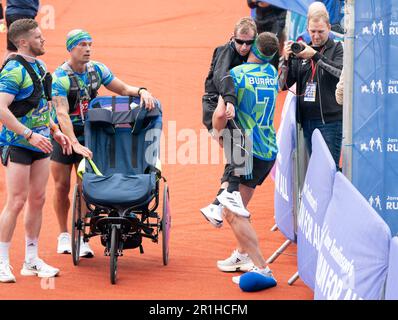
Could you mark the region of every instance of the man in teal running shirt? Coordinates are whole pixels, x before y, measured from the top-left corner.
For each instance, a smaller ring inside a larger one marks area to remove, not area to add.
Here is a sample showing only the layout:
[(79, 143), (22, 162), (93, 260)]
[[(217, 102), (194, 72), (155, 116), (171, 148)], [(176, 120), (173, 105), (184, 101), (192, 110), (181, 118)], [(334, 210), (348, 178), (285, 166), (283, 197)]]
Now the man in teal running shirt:
[[(278, 71), (269, 63), (277, 52), (279, 44), (276, 36), (271, 33), (265, 32), (259, 35), (251, 49), (248, 62), (234, 68), (230, 72), (233, 78), (238, 101), (235, 113), (235, 119), (245, 132), (246, 139), (250, 141), (245, 147), (252, 157), (249, 174), (240, 177), (239, 189), (245, 208), (253, 195), (256, 187), (262, 184), (273, 166), (278, 151), (277, 147), (275, 130), (273, 124), (275, 107), (278, 90)], [(273, 278), (271, 270), (267, 266), (258, 244), (257, 236), (251, 224), (248, 216), (243, 216), (234, 210), (234, 195), (226, 190), (217, 197), (224, 208), (224, 216), (234, 232), (238, 242), (238, 247), (229, 258), (217, 262), (218, 268), (222, 271), (245, 271), (256, 272), (265, 277)], [(234, 277), (233, 281), (239, 284), (239, 277)], [(225, 104), (221, 101), (221, 107), (226, 109)]]
[(72, 153), (70, 140), (58, 128), (51, 119), (48, 101), (51, 97), (51, 75), (47, 73), (44, 63), (36, 58), (45, 53), (43, 36), (37, 22), (31, 19), (21, 19), (11, 24), (9, 32), (9, 36), (18, 49), (16, 54), (9, 58), (2, 69), (0, 75), (0, 117), (3, 127), (0, 137), (0, 151), (2, 163), (5, 167), (5, 175), (7, 195), (7, 200), (4, 208), (0, 216), (0, 282), (15, 282), (17, 278), (12, 274), (9, 258), (9, 248), (19, 213), (25, 205), (25, 212), (24, 221), (26, 242), (25, 253), (25, 260), (20, 275), (28, 276), (51, 277), (55, 276), (59, 273), (59, 269), (50, 266), (38, 257), (38, 241), (42, 220), (42, 211), (45, 200), (45, 192), (49, 174), (50, 155), (53, 148), (49, 138), (51, 132), (54, 139), (64, 153)]
[[(57, 247), (57, 254), (71, 253), (71, 241), (67, 226), (67, 219), (70, 206), (69, 193), (72, 168), (76, 168), (82, 157), (91, 158), (92, 154), (90, 150), (84, 146), (84, 116), (87, 111), (89, 102), (96, 97), (98, 91), (102, 85), (117, 95), (128, 96), (139, 96), (146, 109), (151, 110), (155, 104), (155, 99), (146, 88), (131, 86), (114, 76), (108, 67), (102, 63), (91, 60), (91, 54), (93, 41), (91, 36), (86, 30), (76, 29), (68, 33), (66, 41), (66, 48), (70, 55), (70, 59), (57, 68), (54, 73), (52, 89), (54, 106), (61, 130), (70, 138), (73, 150), (72, 155), (64, 155), (58, 146), (54, 142), (54, 151), (51, 157), (51, 170), (55, 184), (55, 195), (53, 200), (54, 210), (56, 214), (60, 230)], [(80, 257), (91, 257), (95, 254), (87, 242), (81, 242), (80, 251)]]

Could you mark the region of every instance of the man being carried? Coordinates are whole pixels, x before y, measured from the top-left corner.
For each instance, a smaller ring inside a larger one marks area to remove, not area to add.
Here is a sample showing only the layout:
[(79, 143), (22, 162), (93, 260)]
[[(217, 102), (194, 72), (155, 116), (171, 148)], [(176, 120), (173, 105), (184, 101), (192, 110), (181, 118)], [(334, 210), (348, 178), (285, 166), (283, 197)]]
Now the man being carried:
[[(244, 206), (247, 206), (254, 193), (256, 187), (262, 184), (272, 168), (276, 158), (277, 152), (276, 136), (273, 124), (275, 107), (278, 90), (278, 72), (270, 62), (278, 51), (278, 39), (272, 33), (264, 32), (257, 37), (249, 55), (248, 62), (232, 69), (230, 73), (233, 79), (238, 103), (236, 109), (236, 120), (245, 132), (245, 136), (249, 138), (251, 149), (246, 150), (252, 158), (252, 172), (245, 176), (240, 176), (239, 187)], [(218, 269), (226, 272), (247, 270), (258, 273), (266, 279), (268, 284), (277, 285), (273, 278), (271, 270), (267, 267), (266, 262), (260, 250), (256, 234), (250, 222), (249, 216), (241, 214), (237, 211), (230, 208), (228, 204), (228, 199), (221, 194), (217, 197), (224, 208), (224, 216), (231, 227), (238, 242), (238, 247), (229, 258), (217, 262)], [(239, 277), (234, 277), (232, 281), (239, 283)], [(219, 104), (223, 104), (222, 98)], [(222, 181), (226, 181), (224, 176)]]
[[(257, 35), (257, 29), (254, 20), (250, 17), (243, 17), (235, 25), (233, 38), (226, 44), (215, 49), (212, 60), (210, 70), (205, 82), (205, 94), (202, 99), (203, 105), (203, 122), (211, 135), (220, 142), (220, 146), (227, 145), (225, 152), (229, 163), (226, 167), (224, 175), (227, 178), (222, 183), (217, 196), (226, 190), (234, 200), (239, 209), (239, 211), (248, 215), (249, 213), (243, 205), (238, 186), (239, 182), (239, 169), (232, 156), (240, 151), (244, 142), (241, 136), (234, 137), (234, 133), (239, 133), (240, 131), (233, 120), (234, 116), (234, 108), (237, 104), (236, 95), (233, 80), (230, 74), (231, 69), (247, 61), (248, 55)], [(211, 204), (201, 209), (201, 212), (208, 221), (216, 227), (221, 227), (223, 222), (222, 215), (222, 209), (219, 200), (216, 198)], [(218, 99), (222, 99), (225, 103), (220, 104)], [(222, 130), (227, 127), (228, 130)]]

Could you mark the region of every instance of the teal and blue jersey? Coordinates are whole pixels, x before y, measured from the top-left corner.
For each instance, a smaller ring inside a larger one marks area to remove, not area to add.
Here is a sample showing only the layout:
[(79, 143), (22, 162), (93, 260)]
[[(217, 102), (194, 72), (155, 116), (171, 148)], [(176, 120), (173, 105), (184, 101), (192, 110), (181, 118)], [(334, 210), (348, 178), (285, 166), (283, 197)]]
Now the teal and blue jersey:
[(236, 117), (242, 128), (249, 132), (253, 143), (253, 156), (266, 161), (274, 160), (278, 151), (275, 130), (273, 123), (276, 100), (278, 92), (278, 74), (276, 69), (271, 64), (245, 63), (234, 68), (230, 72), (233, 78), (237, 97)]
[[(71, 83), (68, 75), (66, 71), (60, 66), (54, 71), (53, 76), (52, 93), (53, 97), (58, 96), (67, 98), (70, 90)], [(106, 86), (113, 81), (115, 77), (108, 67), (101, 63), (94, 61), (89, 61), (93, 66), (96, 73), (97, 73), (100, 84)], [(88, 89), (90, 84), (89, 73), (87, 70), (83, 73), (74, 72), (78, 82), (78, 84), (81, 89), (80, 96), (85, 97), (86, 96), (89, 101), (88, 93)], [(83, 126), (81, 115), (79, 111), (74, 114), (70, 115), (71, 121), (74, 126), (78, 125)]]
[[(11, 60), (4, 67), (0, 74), (0, 92), (6, 93), (15, 96), (14, 101), (21, 101), (31, 96), (34, 90), (34, 86), (32, 80), (27, 71), (22, 65), (22, 64), (15, 60)], [(18, 118), (19, 121), (34, 132), (42, 135), (48, 138), (50, 137), (50, 113), (48, 104), (43, 91), (38, 107), (31, 110), (25, 116)], [(0, 146), (10, 145), (22, 147), (35, 151), (42, 152), (40, 149), (34, 147), (21, 135), (19, 135), (12, 131), (11, 132), (4, 124), (0, 135)], [(43, 78), (36, 63), (30, 63), (32, 67), (37, 74), (39, 78)], [(46, 68), (42, 61), (37, 60), (45, 72)]]

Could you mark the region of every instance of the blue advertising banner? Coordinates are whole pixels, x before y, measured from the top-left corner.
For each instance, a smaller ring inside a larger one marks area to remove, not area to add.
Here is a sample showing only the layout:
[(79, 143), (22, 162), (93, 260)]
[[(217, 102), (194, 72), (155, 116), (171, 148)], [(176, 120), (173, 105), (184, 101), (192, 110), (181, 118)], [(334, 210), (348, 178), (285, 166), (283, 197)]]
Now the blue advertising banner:
[(296, 97), (290, 91), (286, 97), (283, 109), (283, 116), (277, 135), (277, 141), (279, 150), (275, 164), (275, 188), (274, 199), (275, 221), (279, 229), (289, 240), (296, 241), (295, 231), (294, 210), (295, 201), (293, 193), (294, 180), (293, 173), (293, 153), (296, 147), (296, 120), (295, 116), (296, 110)]
[(317, 262), (315, 288), (315, 299), (338, 300), (356, 300), (360, 299), (371, 300), (377, 300), (383, 298), (384, 288), (386, 280), (389, 260), (389, 251), (391, 236), (390, 228), (343, 174), (338, 172), (335, 177), (333, 194), (324, 219), (322, 239)]
[(386, 0), (380, 1), (371, 0), (367, 1), (355, 1), (355, 27), (354, 60), (352, 135), (353, 146), (352, 171), (352, 182), (367, 200), (372, 207), (377, 211), (390, 227), (393, 235), (398, 234), (398, 128), (397, 124), (398, 112), (398, 0)]
[(398, 300), (398, 237), (394, 237), (391, 242), (390, 251), (389, 267), (388, 272), (388, 276), (386, 288), (386, 292), (385, 299), (390, 300)]
[(307, 19), (306, 15), (302, 15), (292, 12), (290, 17), (289, 26), (289, 33), (288, 37), (290, 41), (291, 40), (296, 41), (299, 36), (300, 35), (307, 30)]
[(315, 278), (317, 258), (321, 240), (323, 221), (332, 195), (334, 180), (336, 172), (336, 165), (324, 140), (320, 132), (317, 128), (313, 133), (312, 138), (312, 154), (308, 166), (303, 188), (298, 216), (297, 241), (297, 256), (298, 270), (300, 277), (308, 287), (314, 290), (315, 286)]

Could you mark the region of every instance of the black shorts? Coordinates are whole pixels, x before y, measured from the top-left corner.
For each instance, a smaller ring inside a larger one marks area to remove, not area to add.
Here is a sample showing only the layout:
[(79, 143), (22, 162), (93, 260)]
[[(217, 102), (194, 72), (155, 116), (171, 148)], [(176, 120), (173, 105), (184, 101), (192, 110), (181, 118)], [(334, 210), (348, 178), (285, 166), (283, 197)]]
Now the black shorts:
[[(263, 160), (253, 157), (253, 167), (252, 174), (250, 178), (246, 178), (245, 176), (240, 176), (240, 183), (246, 186), (254, 189), (258, 186), (261, 185), (269, 174), (276, 160), (267, 161)], [(227, 182), (234, 168), (228, 163), (225, 167), (224, 173), (221, 179), (221, 183)]]
[(78, 154), (73, 151), (71, 155), (69, 155), (63, 154), (62, 147), (53, 139), (52, 138), (53, 151), (51, 155), (51, 160), (59, 163), (66, 164), (66, 165), (78, 163), (83, 159), (82, 155)]
[[(6, 15), (5, 19), (6, 19), (7, 30), (8, 28), (9, 30), (9, 26), (15, 21), (22, 19), (34, 19), (35, 17), (24, 15)], [(13, 43), (9, 40), (8, 33), (7, 34), (7, 50), (12, 51), (17, 51), (17, 49)]]
[(217, 94), (204, 94), (202, 98), (202, 122), (210, 132), (213, 128), (212, 125), (212, 121), (213, 115), (218, 103), (219, 95)]
[(1, 161), (4, 166), (7, 166), (9, 160), (10, 162), (17, 163), (27, 165), (32, 165), (34, 161), (35, 161), (47, 158), (50, 156), (50, 153), (45, 153), (31, 150), (26, 148), (15, 146), (1, 146), (0, 149)]

